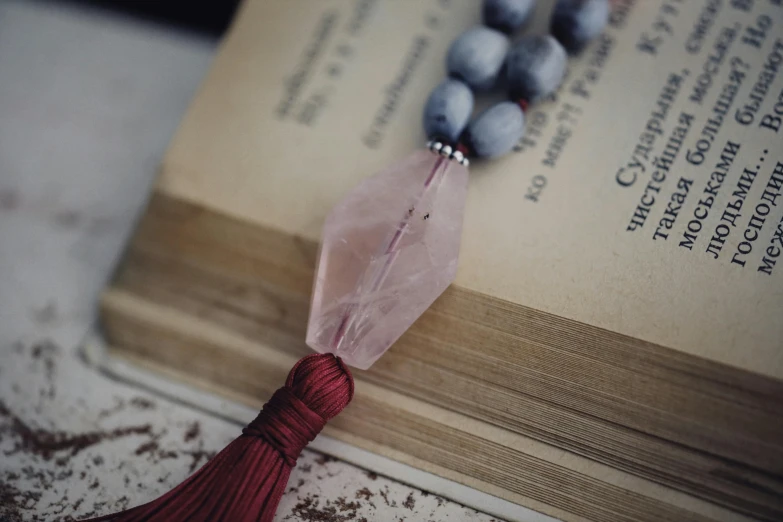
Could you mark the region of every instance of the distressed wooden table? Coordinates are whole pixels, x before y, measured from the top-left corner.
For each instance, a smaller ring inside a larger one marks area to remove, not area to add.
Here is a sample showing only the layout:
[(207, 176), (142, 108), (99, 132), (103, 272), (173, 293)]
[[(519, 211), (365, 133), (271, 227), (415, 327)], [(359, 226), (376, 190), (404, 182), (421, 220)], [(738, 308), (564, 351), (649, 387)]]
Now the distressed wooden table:
[[(173, 487), (239, 433), (238, 426), (105, 377), (83, 362), (79, 347), (94, 324), (97, 295), (108, 277), (136, 218), (167, 143), (207, 67), (213, 52), (213, 42), (110, 15), (46, 3), (0, 1), (0, 314), (0, 521), (35, 520), (54, 522), (107, 513), (150, 500)], [(292, 475), (276, 521), (492, 521), (492, 517), (312, 451), (305, 451)]]

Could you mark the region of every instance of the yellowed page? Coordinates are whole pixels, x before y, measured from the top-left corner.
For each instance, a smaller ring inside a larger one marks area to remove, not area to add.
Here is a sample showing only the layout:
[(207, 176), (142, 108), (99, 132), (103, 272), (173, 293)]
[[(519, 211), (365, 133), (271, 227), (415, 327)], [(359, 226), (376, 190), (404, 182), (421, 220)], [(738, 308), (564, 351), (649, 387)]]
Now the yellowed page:
[[(776, 378), (783, 378), (783, 267), (775, 265), (782, 248), (783, 139), (783, 7), (779, 0), (620, 0), (603, 37), (570, 63), (569, 75), (557, 100), (531, 108), (527, 115), (528, 133), (514, 153), (495, 162), (474, 162), (457, 285)], [(428, 93), (443, 78), (446, 49), (455, 36), (480, 20), (480, 2), (469, 0), (248, 0), (169, 151), (159, 188), (165, 192), (239, 218), (315, 239), (327, 212), (357, 181), (423, 145), (420, 114)], [(542, 1), (533, 31), (546, 31), (547, 3)]]

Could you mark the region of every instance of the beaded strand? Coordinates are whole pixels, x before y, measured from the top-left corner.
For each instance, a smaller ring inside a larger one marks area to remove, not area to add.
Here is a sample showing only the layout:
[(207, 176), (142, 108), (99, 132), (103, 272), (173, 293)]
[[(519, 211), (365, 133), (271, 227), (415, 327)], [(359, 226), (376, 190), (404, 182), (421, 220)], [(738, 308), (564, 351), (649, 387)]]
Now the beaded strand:
[[(553, 94), (561, 85), (566, 74), (568, 54), (576, 54), (601, 33), (608, 21), (610, 10), (609, 0), (557, 0), (550, 23), (550, 35), (525, 36), (512, 45), (510, 36), (528, 22), (534, 10), (536, 0), (484, 0), (482, 13), (484, 25), (471, 28), (461, 34), (450, 46), (446, 59), (447, 77), (431, 93), (424, 107), (423, 122), (431, 150), (466, 165), (469, 157), (499, 157), (509, 152), (525, 133), (525, 112), (530, 104), (537, 103)], [(495, 87), (504, 73), (510, 99), (491, 106), (471, 120), (475, 94)]]

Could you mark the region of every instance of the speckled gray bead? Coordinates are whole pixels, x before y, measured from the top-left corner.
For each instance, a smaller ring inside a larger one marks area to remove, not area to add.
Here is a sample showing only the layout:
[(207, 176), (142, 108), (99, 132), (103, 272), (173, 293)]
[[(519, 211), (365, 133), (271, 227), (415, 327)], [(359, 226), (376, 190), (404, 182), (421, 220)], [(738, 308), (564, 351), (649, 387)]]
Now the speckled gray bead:
[(446, 62), (449, 75), (462, 81), (475, 90), (487, 90), (494, 86), (504, 63), (506, 54), (509, 47), (509, 40), (507, 36), (497, 30), (481, 26), (477, 26), (464, 32), (454, 41), (449, 49)]
[(588, 43), (602, 32), (608, 21), (610, 10), (610, 0), (558, 0), (551, 19), (551, 34), (570, 52), (577, 52), (584, 48)]
[(483, 18), (485, 25), (498, 30), (509, 34), (515, 31), (527, 22), (534, 10), (536, 0), (484, 0), (483, 7)]
[(509, 95), (512, 100), (523, 100), (529, 103), (535, 103), (556, 91), (562, 82), (567, 68), (567, 53), (560, 43), (550, 35), (525, 37), (513, 45), (507, 57), (507, 74)]
[(424, 108), (423, 125), (429, 139), (440, 139), (452, 144), (456, 142), (467, 124), (473, 110), (474, 98), (471, 89), (459, 80), (449, 78), (441, 82), (431, 93)]
[(490, 158), (500, 156), (510, 151), (523, 135), (525, 127), (525, 120), (523, 111), (518, 105), (512, 102), (501, 102), (487, 109), (474, 119), (468, 126), (464, 140), (471, 152), (477, 156)]

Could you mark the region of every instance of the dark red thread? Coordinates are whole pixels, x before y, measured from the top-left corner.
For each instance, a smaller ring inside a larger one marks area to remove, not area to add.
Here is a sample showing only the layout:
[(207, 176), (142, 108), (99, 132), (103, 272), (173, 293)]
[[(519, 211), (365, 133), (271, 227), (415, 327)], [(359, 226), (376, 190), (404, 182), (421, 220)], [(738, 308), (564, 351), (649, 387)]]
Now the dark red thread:
[(313, 354), (298, 361), (289, 374), (285, 386), (279, 389), (265, 405), (257, 417), (243, 430), (242, 434), (199, 470), (174, 489), (152, 502), (118, 513), (92, 519), (89, 521), (136, 522), (146, 521), (163, 522), (205, 521), (230, 522), (271, 522), (287, 483), (291, 470), (303, 448), (318, 434), (327, 422), (345, 408), (353, 397), (354, 384), (350, 371), (340, 359), (331, 354)]
[(468, 157), (472, 157), (472, 152), (468, 146), (464, 143), (461, 140), (456, 146), (457, 151), (461, 152), (464, 156)]

